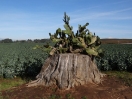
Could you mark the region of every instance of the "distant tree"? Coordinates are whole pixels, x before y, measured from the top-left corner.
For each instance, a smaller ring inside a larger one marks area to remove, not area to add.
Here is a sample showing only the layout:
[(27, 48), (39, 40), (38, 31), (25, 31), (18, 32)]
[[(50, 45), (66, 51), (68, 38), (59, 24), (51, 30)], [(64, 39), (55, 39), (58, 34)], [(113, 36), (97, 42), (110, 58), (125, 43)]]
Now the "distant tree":
[(32, 42), (34, 42), (30, 39), (27, 40), (28, 43)]
[(26, 40), (20, 40), (18, 41), (22, 43), (27, 42)]
[(45, 43), (50, 42), (50, 39), (35, 39), (34, 42), (37, 43)]
[(40, 43), (40, 40), (39, 39), (35, 39), (34, 42), (36, 43)]
[(12, 43), (13, 42), (12, 39), (7, 38), (2, 40), (1, 39), (1, 43)]
[(42, 43), (46, 43), (50, 41), (50, 39), (41, 39), (40, 42)]

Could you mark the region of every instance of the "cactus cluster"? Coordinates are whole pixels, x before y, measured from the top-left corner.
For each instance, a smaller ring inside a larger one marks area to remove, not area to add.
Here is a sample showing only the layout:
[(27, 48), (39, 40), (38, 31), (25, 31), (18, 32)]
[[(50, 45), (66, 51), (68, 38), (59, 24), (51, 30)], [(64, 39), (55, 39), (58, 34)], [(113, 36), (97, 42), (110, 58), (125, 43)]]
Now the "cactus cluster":
[(55, 45), (54, 47), (47, 45), (43, 46), (46, 47), (44, 48), (50, 50), (49, 54), (52, 55), (56, 53), (77, 53), (86, 54), (90, 56), (101, 56), (99, 55), (103, 52), (101, 51), (103, 50), (99, 49), (100, 43), (101, 45), (100, 39), (99, 37), (95, 35), (95, 33), (93, 34), (85, 27), (89, 25), (89, 23), (87, 23), (84, 25), (83, 26), (79, 25), (78, 28), (77, 33), (74, 34), (73, 29), (73, 27), (69, 25), (69, 23), (70, 17), (65, 14), (67, 13), (64, 13), (64, 18), (63, 20), (65, 24), (64, 25), (65, 30), (61, 30), (59, 27), (54, 34), (49, 33), (50, 38), (54, 43), (55, 41)]

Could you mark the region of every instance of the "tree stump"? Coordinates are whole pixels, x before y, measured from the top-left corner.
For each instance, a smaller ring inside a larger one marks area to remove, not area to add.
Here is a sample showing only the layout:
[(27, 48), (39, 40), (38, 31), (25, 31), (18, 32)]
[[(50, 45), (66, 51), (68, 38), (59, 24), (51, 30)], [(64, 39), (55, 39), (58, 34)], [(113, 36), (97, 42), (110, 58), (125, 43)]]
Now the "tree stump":
[(56, 85), (60, 88), (58, 89), (67, 89), (71, 88), (75, 86), (84, 85), (89, 83), (93, 83), (97, 84), (101, 83), (103, 75), (98, 69), (96, 65), (91, 59), (88, 55), (76, 54), (71, 53), (67, 53), (65, 54), (56, 54), (46, 59), (46, 60), (40, 72), (37, 76), (37, 80), (33, 81), (28, 84), (29, 88), (31, 86), (43, 85), (46, 86), (50, 86), (55, 84)]

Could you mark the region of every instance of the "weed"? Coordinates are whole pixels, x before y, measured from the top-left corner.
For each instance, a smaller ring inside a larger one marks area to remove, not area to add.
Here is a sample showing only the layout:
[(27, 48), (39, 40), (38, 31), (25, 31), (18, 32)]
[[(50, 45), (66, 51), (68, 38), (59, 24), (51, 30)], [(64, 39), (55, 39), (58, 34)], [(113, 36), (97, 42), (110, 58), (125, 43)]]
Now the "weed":
[(80, 99), (88, 99), (86, 98), (88, 97), (84, 96)]
[(74, 99), (71, 94), (67, 93), (69, 94), (66, 94), (66, 99)]
[(132, 73), (131, 73), (124, 71), (108, 71), (104, 73), (108, 74), (107, 75), (116, 77), (122, 80), (124, 84), (128, 86), (132, 86)]
[(48, 98), (51, 99), (61, 99), (61, 97), (57, 95), (52, 95)]

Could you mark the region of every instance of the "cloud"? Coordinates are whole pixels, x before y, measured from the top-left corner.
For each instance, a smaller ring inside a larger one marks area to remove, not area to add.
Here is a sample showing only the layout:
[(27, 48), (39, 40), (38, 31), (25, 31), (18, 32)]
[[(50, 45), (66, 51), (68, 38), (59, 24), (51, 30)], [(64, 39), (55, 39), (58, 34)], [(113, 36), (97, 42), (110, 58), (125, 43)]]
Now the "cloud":
[[(123, 34), (124, 36), (123, 32), (126, 33), (130, 34), (132, 30), (130, 26), (132, 25), (129, 21), (131, 21), (132, 20), (132, 16), (131, 11), (132, 11), (132, 7), (127, 6), (127, 8), (123, 8), (126, 6), (122, 5), (124, 6), (115, 7), (116, 5), (126, 3), (124, 2), (128, 2), (131, 0), (122, 1), (124, 0), (117, 2), (116, 1), (107, 3), (103, 3), (102, 5), (97, 4), (97, 6), (94, 2), (94, 6), (90, 4), (89, 6), (83, 6), (81, 10), (80, 8), (74, 11), (74, 8), (71, 10), (68, 9), (69, 13), (67, 13), (70, 17), (71, 18), (70, 23), (71, 27), (72, 25), (75, 32), (78, 28), (78, 24), (84, 25), (87, 22), (91, 23), (89, 27), (88, 25), (88, 29), (92, 32), (98, 33), (100, 36), (107, 37), (112, 37), (120, 35), (119, 33)], [(60, 12), (63, 12), (59, 10), (58, 12), (52, 12), (51, 10), (49, 11), (44, 10), (46, 12), (41, 12), (42, 10), (37, 12), (33, 11), (30, 12), (22, 10), (18, 9), (20, 10), (9, 11), (7, 9), (4, 13), (4, 11), (1, 12), (0, 21), (0, 33), (6, 33), (6, 35), (11, 34), (14, 36), (13, 39), (16, 36), (20, 38), (19, 35), (20, 34), (15, 35), (12, 33), (28, 33), (23, 36), (21, 34), (21, 39), (22, 37), (24, 38), (28, 37), (33, 38), (38, 37), (44, 37), (40, 35), (43, 35), (48, 37), (50, 37), (46, 35), (50, 32), (53, 33), (57, 30), (56, 29), (60, 27), (60, 28), (64, 29), (63, 24), (64, 26), (64, 22), (62, 21), (63, 17), (63, 13)], [(108, 9), (105, 7), (109, 6), (109, 8)], [(126, 27), (125, 25), (121, 23), (125, 23)], [(32, 35), (30, 34), (35, 33)], [(115, 5), (114, 6), (114, 7), (111, 6)], [(59, 9), (55, 10), (57, 11)], [(62, 9), (63, 10), (66, 8)]]
[[(121, 21), (126, 20), (132, 20), (132, 16), (129, 15), (132, 9), (132, 8), (126, 8), (124, 9), (114, 10), (107, 12), (109, 11), (105, 12), (107, 11), (104, 12), (104, 11), (97, 12), (95, 11), (87, 13), (88, 12), (83, 12), (83, 11), (78, 14), (79, 13), (76, 13), (70, 14), (71, 19), (70, 24), (71, 24), (76, 27), (79, 27), (76, 25), (80, 24), (84, 24), (83, 25), (87, 22), (89, 22), (93, 24), (98, 24), (98, 22), (101, 26), (101, 24), (105, 24), (107, 22), (108, 25), (109, 23), (110, 25), (111, 21), (116, 21), (112, 24), (115, 24), (115, 22), (119, 22), (120, 23)], [(119, 25), (121, 24), (117, 24)]]

